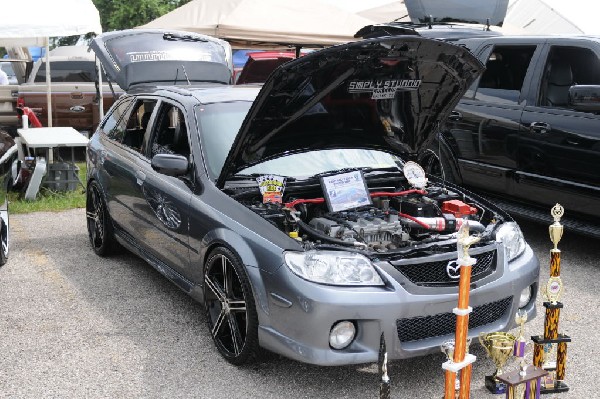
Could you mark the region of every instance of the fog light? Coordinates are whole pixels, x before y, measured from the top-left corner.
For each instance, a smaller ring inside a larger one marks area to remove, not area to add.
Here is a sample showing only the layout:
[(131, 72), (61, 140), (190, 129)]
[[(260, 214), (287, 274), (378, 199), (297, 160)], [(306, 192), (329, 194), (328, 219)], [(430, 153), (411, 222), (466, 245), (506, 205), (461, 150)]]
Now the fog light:
[(356, 330), (353, 322), (347, 321), (340, 321), (333, 326), (330, 332), (329, 340), (330, 346), (334, 349), (343, 349), (347, 347), (353, 340), (355, 336)]
[(522, 291), (520, 295), (519, 302), (519, 308), (522, 308), (526, 306), (530, 301), (532, 297), (532, 286), (529, 286)]

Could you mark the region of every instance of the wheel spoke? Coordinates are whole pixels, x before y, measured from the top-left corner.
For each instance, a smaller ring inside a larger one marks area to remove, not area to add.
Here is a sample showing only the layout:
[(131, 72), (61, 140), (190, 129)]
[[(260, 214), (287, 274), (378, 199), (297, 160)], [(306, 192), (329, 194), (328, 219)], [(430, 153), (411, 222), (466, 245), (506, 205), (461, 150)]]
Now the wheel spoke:
[(205, 287), (206, 287), (212, 291), (212, 292), (221, 303), (226, 302), (226, 296), (224, 292), (212, 281), (211, 277), (207, 276), (205, 276)]
[(222, 267), (223, 281), (223, 285), (224, 293), (226, 298), (231, 298), (231, 283), (230, 268), (227, 267), (227, 258), (224, 256), (221, 257), (222, 262), (221, 267)]
[(86, 217), (89, 219), (95, 220), (97, 216), (97, 212), (93, 212), (87, 211), (86, 213)]
[(231, 339), (233, 344), (234, 354), (238, 354), (240, 353), (244, 343), (240, 332), (238, 323), (234, 315), (230, 313), (227, 318), (228, 318), (228, 322), (231, 334)]
[(217, 335), (223, 323), (226, 318), (226, 314), (223, 308), (221, 310), (215, 322), (211, 332), (213, 336), (213, 337), (217, 337)]
[(229, 301), (229, 307), (231, 312), (245, 312), (246, 310), (246, 302), (243, 300), (237, 300), (233, 301)]

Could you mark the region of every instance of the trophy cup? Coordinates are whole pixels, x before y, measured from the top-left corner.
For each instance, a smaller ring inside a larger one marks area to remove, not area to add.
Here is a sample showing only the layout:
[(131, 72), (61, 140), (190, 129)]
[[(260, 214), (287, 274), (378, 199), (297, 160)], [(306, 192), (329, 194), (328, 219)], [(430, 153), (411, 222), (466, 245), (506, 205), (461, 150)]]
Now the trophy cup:
[(497, 376), (502, 373), (502, 369), (514, 351), (514, 346), (516, 339), (515, 335), (505, 332), (492, 332), (490, 333), (479, 333), (479, 339), (481, 344), (485, 349), (487, 354), (492, 360), (496, 366), (496, 371), (491, 375), (485, 376), (485, 385), (488, 390), (495, 394), (506, 393), (506, 384), (498, 379)]
[[(566, 364), (567, 343), (572, 341), (569, 336), (558, 333), (559, 317), (563, 304), (559, 301), (563, 292), (563, 285), (560, 275), (560, 251), (557, 246), (563, 234), (563, 226), (559, 223), (565, 211), (561, 205), (557, 204), (550, 210), (554, 221), (549, 227), (549, 234), (554, 247), (551, 251), (550, 277), (547, 283), (543, 288), (543, 294), (546, 300), (543, 305), (546, 309), (544, 324), (544, 336), (531, 336), (534, 343), (534, 366), (547, 370), (549, 375), (545, 376), (541, 393), (565, 392), (569, 390), (568, 385), (563, 382), (565, 376)], [(556, 362), (547, 360), (552, 352), (553, 345), (557, 347)]]

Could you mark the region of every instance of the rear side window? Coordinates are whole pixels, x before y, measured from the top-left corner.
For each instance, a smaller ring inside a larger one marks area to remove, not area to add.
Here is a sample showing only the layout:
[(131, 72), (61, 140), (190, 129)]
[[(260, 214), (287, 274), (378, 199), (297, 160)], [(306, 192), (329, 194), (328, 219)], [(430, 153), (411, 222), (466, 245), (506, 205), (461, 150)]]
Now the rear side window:
[(535, 50), (537, 46), (516, 46), (495, 46), (490, 54), (486, 63), (486, 69), (481, 77), (475, 98), (483, 101), (503, 103), (518, 103), (521, 93), (525, 77)]
[(112, 111), (106, 118), (100, 129), (102, 133), (109, 137), (111, 139), (120, 142), (122, 141), (125, 131), (126, 126), (126, 122), (123, 117), (130, 105), (132, 101), (131, 99), (125, 99), (114, 107)]

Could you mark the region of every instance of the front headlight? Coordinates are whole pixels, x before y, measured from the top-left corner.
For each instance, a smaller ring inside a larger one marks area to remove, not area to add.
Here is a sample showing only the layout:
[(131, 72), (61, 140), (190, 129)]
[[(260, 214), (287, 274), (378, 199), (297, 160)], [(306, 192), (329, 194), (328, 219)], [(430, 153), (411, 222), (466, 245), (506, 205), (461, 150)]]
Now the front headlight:
[(350, 252), (336, 251), (323, 251), (311, 250), (304, 252), (287, 252), (284, 254), (285, 262), (292, 272), (301, 277), (307, 280), (318, 283), (334, 285), (361, 286), (379, 286), (384, 284), (381, 278), (367, 257), (360, 254)]
[(523, 253), (525, 249), (525, 241), (522, 233), (516, 222), (507, 222), (500, 227), (496, 233), (496, 241), (504, 243), (505, 253), (508, 261), (512, 260)]

